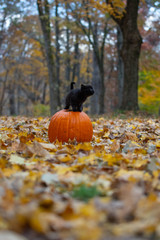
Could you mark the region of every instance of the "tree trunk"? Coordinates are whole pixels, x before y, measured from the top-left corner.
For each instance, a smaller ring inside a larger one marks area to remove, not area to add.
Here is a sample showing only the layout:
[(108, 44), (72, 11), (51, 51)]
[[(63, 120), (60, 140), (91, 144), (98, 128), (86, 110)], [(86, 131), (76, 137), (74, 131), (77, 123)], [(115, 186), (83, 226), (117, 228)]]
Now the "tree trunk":
[(68, 9), (68, 4), (67, 2), (65, 7), (66, 9), (66, 60), (65, 58), (66, 62), (66, 67), (65, 71), (66, 79), (69, 83), (70, 81), (71, 68), (70, 53), (70, 30), (68, 26), (69, 24)]
[[(139, 0), (127, 0), (125, 12), (122, 18), (121, 19), (117, 18), (116, 19), (116, 14), (111, 17), (116, 21), (119, 26), (122, 33), (123, 39), (123, 43), (120, 55), (121, 55), (123, 61), (124, 71), (123, 87), (122, 94), (122, 100), (120, 108), (123, 110), (137, 110), (138, 108), (138, 80), (139, 60), (140, 52), (142, 41), (142, 39), (138, 29), (137, 24), (138, 12)], [(114, 4), (110, 3), (113, 8), (113, 12), (114, 10)], [(110, 2), (106, 0), (106, 4)]]
[(15, 89), (12, 84), (10, 86), (9, 84), (9, 89), (8, 94), (9, 92), (9, 103), (10, 115), (12, 115), (12, 116), (16, 114), (15, 103)]
[(17, 115), (20, 115), (21, 111), (20, 112), (21, 106), (21, 89), (20, 84), (18, 84), (17, 89)]
[[(131, 44), (123, 44), (122, 55), (124, 67), (124, 77), (123, 94), (121, 106), (122, 111), (123, 110), (137, 110), (138, 108), (138, 74), (139, 64), (140, 46), (141, 44), (139, 40), (139, 45), (138, 43), (135, 50), (135, 46)], [(127, 49), (127, 53), (126, 51)]]
[(100, 89), (99, 93), (100, 91), (99, 102), (99, 114), (104, 114), (104, 100), (105, 92), (104, 77), (104, 69), (103, 64), (104, 64), (102, 61), (101, 66), (99, 66), (100, 72)]
[(119, 26), (117, 26), (117, 46), (118, 60), (117, 64), (118, 76), (118, 108), (120, 108), (122, 103), (123, 89), (124, 73), (123, 59), (122, 58), (121, 53), (123, 42), (123, 36), (121, 30)]
[(3, 105), (4, 99), (6, 88), (6, 84), (5, 80), (2, 84), (1, 94), (0, 99), (0, 116), (2, 116), (3, 109), (4, 103)]
[[(103, 41), (104, 41), (101, 47), (99, 47), (98, 40), (98, 23), (96, 23), (94, 24), (93, 33), (93, 40), (94, 38), (93, 47), (95, 61), (94, 59), (96, 65), (96, 62), (99, 69), (99, 80), (97, 84), (99, 85), (99, 86), (98, 90), (96, 89), (94, 90), (98, 91), (99, 91), (99, 110), (98, 114), (103, 114), (104, 112), (104, 98), (105, 94), (104, 77), (104, 53), (103, 55), (104, 49), (105, 37)], [(106, 29), (105, 30), (106, 32)]]
[(10, 70), (6, 69), (5, 77), (3, 83), (2, 81), (2, 86), (0, 98), (0, 117), (2, 115), (4, 103), (4, 99), (6, 91), (7, 86), (6, 88), (6, 86), (8, 78), (9, 71)]
[(44, 81), (43, 92), (42, 93), (41, 104), (45, 104), (46, 94), (47, 83), (45, 82)]
[(55, 26), (56, 42), (56, 79), (58, 87), (57, 90), (57, 99), (59, 108), (61, 107), (60, 94), (60, 46), (59, 42), (60, 36), (59, 24), (59, 20), (58, 5), (59, 7), (58, 2), (58, 0), (56, 0), (55, 3), (56, 3), (55, 14), (56, 17), (55, 22)]
[(40, 20), (43, 34), (44, 40), (44, 45), (46, 56), (48, 70), (49, 80), (49, 85), (50, 103), (50, 108), (51, 114), (54, 114), (56, 112), (57, 108), (58, 101), (57, 100), (57, 90), (58, 88), (55, 76), (55, 67), (53, 55), (53, 52), (51, 44), (51, 36), (50, 17), (49, 5), (48, 0), (41, 1), (43, 0), (37, 0), (37, 4), (39, 15)]
[(137, 24), (138, 10), (139, 0), (128, 0), (127, 3), (126, 14), (123, 20), (119, 26), (120, 26), (123, 36), (123, 44), (121, 54), (123, 60), (124, 68), (124, 77), (123, 92), (123, 96), (121, 105), (121, 109), (126, 110), (137, 110), (138, 108), (138, 80), (139, 60), (140, 52), (142, 41), (142, 39), (138, 29)]
[(80, 53), (79, 52), (79, 36), (77, 32), (76, 37), (76, 41), (74, 47), (74, 61), (73, 68), (72, 77), (72, 81), (75, 81), (75, 78), (77, 82), (79, 82), (80, 72), (79, 57)]
[(93, 69), (92, 80), (92, 84), (93, 88), (95, 91), (94, 95), (92, 96), (90, 102), (91, 100), (91, 108), (90, 112), (93, 116), (94, 115), (99, 113), (100, 104), (99, 103), (100, 95), (99, 97), (100, 93), (100, 75), (99, 68), (97, 62), (97, 60), (93, 51)]
[(66, 33), (67, 42), (66, 45), (66, 79), (69, 83), (70, 81), (70, 75), (71, 71), (70, 60), (70, 42), (69, 44), (70, 35), (68, 27), (67, 26)]

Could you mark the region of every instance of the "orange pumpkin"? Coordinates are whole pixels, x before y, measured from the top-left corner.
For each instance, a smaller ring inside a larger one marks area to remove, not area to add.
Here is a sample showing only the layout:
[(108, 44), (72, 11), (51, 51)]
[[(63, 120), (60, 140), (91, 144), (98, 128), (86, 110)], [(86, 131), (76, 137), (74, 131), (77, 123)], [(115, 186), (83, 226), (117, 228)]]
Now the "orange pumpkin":
[(51, 143), (58, 139), (58, 141), (63, 142), (68, 142), (69, 139), (74, 140), (72, 139), (76, 139), (78, 143), (79, 142), (87, 142), (91, 141), (93, 133), (93, 129), (91, 121), (87, 114), (83, 112), (76, 112), (65, 110), (61, 110), (52, 116), (49, 126), (48, 131), (48, 136)]

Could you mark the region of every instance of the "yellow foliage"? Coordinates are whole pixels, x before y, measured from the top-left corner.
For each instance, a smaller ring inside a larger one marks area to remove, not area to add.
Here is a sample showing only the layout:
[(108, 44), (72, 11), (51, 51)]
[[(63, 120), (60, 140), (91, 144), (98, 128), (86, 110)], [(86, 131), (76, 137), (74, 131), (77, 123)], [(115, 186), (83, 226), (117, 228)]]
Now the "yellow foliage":
[[(160, 71), (158, 70), (154, 71), (156, 70), (148, 71), (144, 70), (143, 73), (142, 77), (140, 76), (139, 96), (139, 100), (142, 105), (145, 105), (148, 110), (150, 110), (158, 112), (160, 104)], [(142, 82), (141, 83), (141, 78), (142, 78)]]
[(105, 1), (101, 1), (91, 0), (92, 5), (99, 10), (104, 14), (109, 13), (109, 14), (114, 16), (116, 18), (122, 18), (125, 11), (125, 5), (124, 1), (119, 0), (109, 1), (109, 2), (107, 5)]

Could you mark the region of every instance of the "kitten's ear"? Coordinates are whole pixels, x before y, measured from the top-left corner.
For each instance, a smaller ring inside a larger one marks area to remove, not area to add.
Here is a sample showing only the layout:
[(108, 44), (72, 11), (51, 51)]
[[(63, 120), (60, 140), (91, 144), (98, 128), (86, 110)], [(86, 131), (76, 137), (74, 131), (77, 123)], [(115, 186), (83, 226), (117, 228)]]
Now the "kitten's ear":
[(81, 84), (81, 85), (82, 90), (85, 86), (84, 84)]

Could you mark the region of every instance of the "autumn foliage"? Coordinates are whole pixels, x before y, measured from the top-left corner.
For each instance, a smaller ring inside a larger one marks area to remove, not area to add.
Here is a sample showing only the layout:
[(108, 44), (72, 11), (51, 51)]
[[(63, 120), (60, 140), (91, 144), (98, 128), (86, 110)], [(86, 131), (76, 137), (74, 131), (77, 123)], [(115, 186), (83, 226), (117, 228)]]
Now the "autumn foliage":
[(75, 141), (63, 144), (57, 141), (53, 144), (49, 143), (48, 134), (49, 118), (4, 117), (0, 117), (0, 179), (1, 183), (0, 188), (0, 236), (4, 239), (11, 236), (21, 240), (26, 239), (59, 239), (63, 240), (70, 239), (86, 240), (90, 239), (95, 240), (108, 239), (128, 239), (131, 237), (139, 239), (135, 236), (140, 235), (142, 240), (154, 235), (158, 240), (160, 237), (159, 225), (160, 219), (160, 200), (159, 196), (160, 184), (160, 136), (160, 120), (156, 119), (135, 117), (130, 117), (127, 119), (113, 118), (115, 119), (97, 118), (92, 120), (93, 130), (93, 138), (91, 142), (85, 143), (76, 143)]

